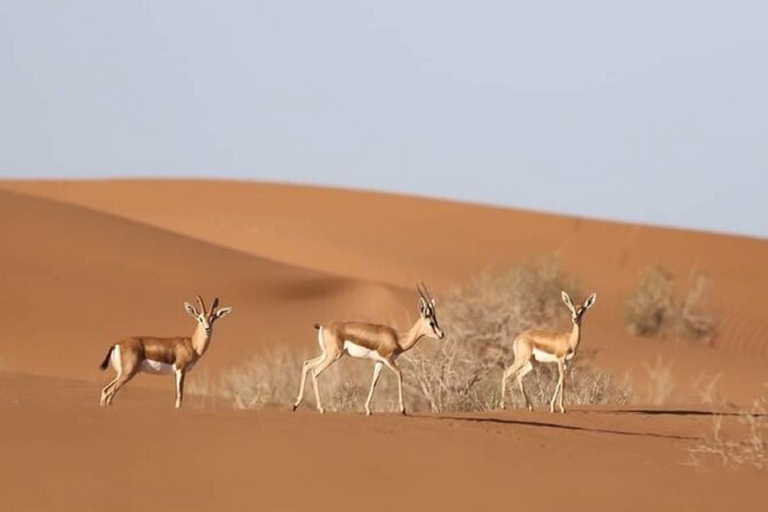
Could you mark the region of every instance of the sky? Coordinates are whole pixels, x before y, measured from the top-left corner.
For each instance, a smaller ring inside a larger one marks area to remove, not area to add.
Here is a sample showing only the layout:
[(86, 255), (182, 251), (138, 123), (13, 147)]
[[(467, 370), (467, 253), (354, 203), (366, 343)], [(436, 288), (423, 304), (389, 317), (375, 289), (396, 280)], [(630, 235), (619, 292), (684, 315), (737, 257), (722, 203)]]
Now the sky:
[(640, 2), (574, 0), (512, 1), (225, 1), (80, 1), (4, 0), (0, 6), (0, 178), (204, 177), (306, 183), (388, 191), (601, 218), (768, 237), (768, 3), (756, 0), (707, 1), (647, 0)]

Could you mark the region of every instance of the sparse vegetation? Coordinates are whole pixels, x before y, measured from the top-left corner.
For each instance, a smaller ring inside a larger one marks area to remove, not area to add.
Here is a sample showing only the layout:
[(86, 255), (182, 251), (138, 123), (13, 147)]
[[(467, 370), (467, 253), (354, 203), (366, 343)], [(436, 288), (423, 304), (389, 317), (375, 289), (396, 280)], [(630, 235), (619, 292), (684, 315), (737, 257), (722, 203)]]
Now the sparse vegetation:
[[(560, 290), (575, 288), (564, 276), (556, 259), (546, 258), (502, 270), (488, 270), (438, 303), (439, 317), (448, 334), (445, 340), (424, 343), (402, 356), (399, 362), (403, 370), (407, 410), (436, 412), (489, 410), (497, 407), (501, 375), (505, 364), (511, 362), (511, 344), (516, 335), (526, 329), (536, 327), (554, 328), (568, 317), (560, 298)], [(262, 407), (269, 404), (291, 404), (298, 390), (301, 365), (308, 355), (282, 350), (259, 355), (225, 375), (220, 393), (238, 408)], [(361, 411), (370, 385), (372, 366), (369, 362), (349, 359), (328, 369), (320, 378), (323, 401), (330, 411)], [(625, 403), (631, 394), (625, 386), (619, 385), (609, 376), (584, 363), (583, 354), (568, 366), (565, 400), (570, 404)], [(535, 406), (548, 403), (556, 383), (556, 369), (541, 365), (525, 382)], [(396, 379), (385, 369), (377, 386), (373, 403), (375, 410), (394, 411), (396, 407)], [(523, 399), (516, 390), (511, 390), (510, 402), (521, 407)], [(310, 405), (315, 400), (310, 380), (306, 395)]]
[(654, 405), (663, 405), (669, 400), (675, 389), (675, 384), (671, 364), (665, 362), (658, 356), (653, 366), (645, 365), (645, 369), (647, 378), (647, 393), (643, 400), (646, 403)]
[(643, 269), (640, 273), (637, 287), (631, 296), (627, 299), (625, 307), (625, 318), (628, 329), (632, 334), (640, 336), (650, 336), (663, 335), (674, 315), (675, 308), (674, 287), (674, 279), (671, 273), (659, 266), (650, 266)]
[(768, 422), (766, 422), (766, 411), (765, 396), (763, 399), (756, 402), (752, 410), (748, 413), (739, 415), (737, 419), (740, 433), (728, 435), (724, 432), (724, 423), (727, 418), (723, 415), (716, 415), (713, 419), (712, 432), (704, 438), (702, 442), (689, 450), (690, 460), (691, 465), (700, 468), (704, 468), (708, 460), (714, 459), (725, 468), (735, 470), (744, 467), (751, 467), (760, 471), (768, 470)]
[(689, 286), (683, 301), (677, 323), (677, 333), (681, 338), (710, 343), (714, 337), (716, 330), (716, 323), (713, 311), (710, 303), (708, 290), (709, 286), (709, 281), (704, 275), (698, 272), (693, 272), (690, 278)]
[(672, 273), (660, 266), (654, 265), (641, 270), (636, 288), (625, 302), (625, 320), (628, 331), (634, 335), (647, 337), (656, 336), (665, 336), (673, 331), (679, 338), (710, 343), (714, 337), (716, 330), (716, 322), (709, 298), (709, 282), (705, 276), (697, 271), (692, 271), (689, 284), (681, 301), (676, 298), (675, 287), (675, 279)]

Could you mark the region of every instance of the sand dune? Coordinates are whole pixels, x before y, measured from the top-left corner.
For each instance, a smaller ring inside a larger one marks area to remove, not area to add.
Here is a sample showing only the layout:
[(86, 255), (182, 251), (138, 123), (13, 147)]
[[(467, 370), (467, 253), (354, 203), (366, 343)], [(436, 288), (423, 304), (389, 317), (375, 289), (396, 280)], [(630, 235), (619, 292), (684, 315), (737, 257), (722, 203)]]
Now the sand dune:
[(12, 242), (0, 245), (0, 259), (6, 268), (0, 305), (7, 318), (1, 352), (5, 367), (16, 371), (81, 378), (94, 378), (96, 367), (109, 345), (128, 335), (190, 335), (196, 323), (183, 312), (183, 301), (193, 301), (196, 292), (211, 300), (217, 294), (225, 304), (234, 304), (235, 312), (216, 326), (211, 352), (205, 356), (205, 367), (214, 371), (233, 364), (258, 348), (283, 343), (312, 345), (315, 340), (314, 322), (339, 314), (380, 321), (403, 320), (415, 315), (408, 293), (391, 286), (325, 274), (245, 254), (113, 216), (10, 192), (0, 192), (0, 213), (3, 239)]
[[(123, 180), (116, 181), (0, 182), (2, 188), (91, 209), (181, 235), (191, 244), (193, 240), (320, 274), (364, 282), (381, 290), (403, 290), (394, 309), (375, 300), (363, 301), (354, 312), (322, 300), (316, 303), (322, 309), (308, 317), (377, 315), (398, 320), (401, 325), (407, 323), (410, 305), (407, 292), (417, 280), (425, 279), (438, 294), (448, 291), (487, 266), (514, 263), (544, 255), (558, 255), (565, 270), (576, 277), (585, 289), (598, 291), (600, 304), (588, 318), (585, 334), (600, 363), (618, 374), (640, 375), (659, 358), (681, 370), (704, 376), (722, 374), (722, 385), (733, 392), (732, 400), (749, 401), (759, 393), (765, 377), (761, 368), (768, 364), (768, 341), (761, 299), (768, 282), (762, 262), (768, 259), (768, 242), (756, 239), (591, 220), (396, 195), (287, 185), (219, 181)], [(676, 275), (681, 288), (692, 271), (698, 270), (711, 277), (720, 324), (713, 357), (712, 349), (633, 339), (626, 334), (622, 321), (622, 299), (633, 288), (638, 271), (648, 264), (661, 264)], [(274, 303), (275, 320), (291, 323), (287, 310)], [(285, 325), (274, 321), (265, 334), (280, 337)], [(160, 270), (168, 262), (146, 257)], [(211, 286), (228, 287), (222, 280), (211, 279)], [(242, 305), (255, 311), (261, 306), (252, 301)], [(261, 296), (267, 308), (273, 307), (267, 293)], [(238, 270), (229, 275), (237, 282)], [(687, 382), (678, 384), (679, 389), (690, 386)]]
[[(0, 345), (0, 508), (6, 510), (251, 510), (393, 510), (488, 510), (504, 507), (549, 510), (562, 506), (588, 510), (722, 510), (738, 499), (759, 504), (765, 497), (764, 476), (746, 468), (732, 475), (715, 466), (701, 474), (684, 465), (688, 450), (712, 429), (712, 416), (696, 401), (696, 382), (717, 377), (724, 398), (742, 406), (750, 404), (768, 380), (768, 326), (760, 300), (768, 284), (768, 242), (761, 240), (596, 221), (394, 195), (280, 185), (207, 181), (125, 181), (99, 182), (0, 182), (3, 337)], [(189, 396), (183, 411), (174, 411), (171, 379), (140, 376), (108, 411), (97, 407), (99, 388), (108, 379), (96, 369), (110, 343), (133, 334), (173, 335), (191, 333), (194, 324), (181, 307), (197, 293), (235, 306), (234, 313), (217, 325), (211, 349), (195, 370), (217, 376), (255, 351), (280, 346), (314, 350), (313, 322), (345, 317), (407, 325), (416, 318), (413, 283), (426, 280), (440, 300), (445, 293), (488, 265), (514, 263), (546, 254), (558, 254), (565, 269), (600, 297), (585, 323), (584, 353), (620, 378), (627, 374), (636, 385), (649, 382), (648, 368), (658, 360), (671, 367), (677, 380), (674, 407), (574, 408), (563, 416), (528, 411), (440, 416), (318, 414), (309, 409), (290, 414), (287, 405), (256, 412), (235, 411), (214, 399)], [(721, 324), (719, 337), (712, 348), (662, 339), (635, 339), (626, 334), (621, 319), (621, 299), (632, 287), (638, 269), (659, 262), (683, 279), (695, 267), (712, 277)], [(740, 429), (737, 420), (727, 421), (728, 433)]]

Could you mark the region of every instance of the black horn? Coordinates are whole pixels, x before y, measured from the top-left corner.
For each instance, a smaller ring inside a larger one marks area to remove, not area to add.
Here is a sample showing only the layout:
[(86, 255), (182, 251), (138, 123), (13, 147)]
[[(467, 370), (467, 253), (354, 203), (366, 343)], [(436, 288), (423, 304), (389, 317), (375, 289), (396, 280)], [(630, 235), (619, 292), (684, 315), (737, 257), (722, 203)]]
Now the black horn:
[(200, 306), (202, 310), (202, 314), (205, 316), (207, 316), (207, 311), (203, 300), (201, 296), (199, 295), (196, 296), (197, 301)]

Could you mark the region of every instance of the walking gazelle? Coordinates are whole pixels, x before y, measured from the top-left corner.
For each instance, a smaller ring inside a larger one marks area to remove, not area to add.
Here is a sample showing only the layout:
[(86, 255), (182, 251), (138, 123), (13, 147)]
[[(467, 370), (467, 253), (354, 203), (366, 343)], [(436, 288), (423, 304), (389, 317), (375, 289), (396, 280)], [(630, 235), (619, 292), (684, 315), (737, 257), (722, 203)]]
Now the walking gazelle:
[(543, 363), (557, 363), (559, 372), (559, 376), (555, 391), (550, 402), (550, 411), (554, 413), (556, 400), (559, 396), (558, 406), (561, 413), (565, 412), (563, 401), (566, 362), (571, 360), (575, 355), (581, 339), (581, 325), (584, 313), (595, 304), (596, 296), (595, 292), (587, 298), (583, 305), (575, 308), (566, 292), (562, 290), (561, 298), (571, 313), (573, 326), (570, 332), (531, 330), (526, 331), (518, 335), (513, 342), (514, 363), (503, 373), (499, 408), (503, 409), (505, 405), (506, 384), (509, 378), (515, 375), (527, 407), (532, 411), (532, 405), (524, 387), (523, 380), (527, 374), (533, 370), (532, 360)]
[(293, 408), (294, 412), (303, 401), (307, 373), (311, 372), (317, 408), (320, 413), (324, 412), (318, 388), (318, 378), (322, 372), (345, 355), (355, 358), (375, 360), (372, 383), (365, 404), (365, 413), (371, 415), (370, 406), (374, 390), (383, 366), (387, 366), (397, 377), (398, 387), (399, 409), (402, 414), (406, 413), (403, 399), (402, 372), (395, 362), (397, 357), (415, 346), (425, 336), (437, 339), (444, 339), (444, 333), (439, 327), (436, 315), (436, 304), (422, 282), (423, 291), (417, 286), (419, 297), (418, 305), (420, 317), (408, 331), (398, 332), (391, 326), (358, 322), (337, 321), (324, 326), (315, 324), (318, 334), (318, 342), (323, 353), (316, 358), (305, 361), (303, 365), (299, 393)]
[(185, 375), (207, 351), (211, 339), (214, 322), (232, 312), (231, 306), (218, 309), (219, 298), (215, 298), (208, 312), (202, 299), (198, 294), (197, 299), (200, 309), (199, 313), (188, 301), (184, 303), (185, 310), (198, 322), (192, 337), (159, 338), (146, 336), (126, 338), (110, 347), (101, 365), (101, 370), (106, 370), (110, 362), (117, 373), (117, 377), (102, 390), (100, 404), (104, 406), (110, 406), (116, 393), (139, 372), (158, 374), (174, 374), (176, 382), (176, 396), (175, 407), (180, 408), (182, 404), (184, 379)]

